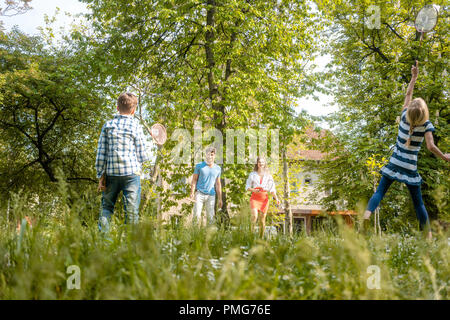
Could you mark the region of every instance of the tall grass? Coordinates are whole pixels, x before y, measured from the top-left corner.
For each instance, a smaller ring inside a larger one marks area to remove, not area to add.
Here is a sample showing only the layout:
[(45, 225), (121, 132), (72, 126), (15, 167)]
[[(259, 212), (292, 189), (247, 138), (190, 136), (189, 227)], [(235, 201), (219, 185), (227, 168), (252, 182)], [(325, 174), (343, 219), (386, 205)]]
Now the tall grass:
[[(24, 197), (16, 197), (2, 207), (0, 217), (0, 299), (448, 299), (450, 273), (449, 264), (449, 234), (437, 232), (432, 242), (425, 241), (421, 235), (386, 234), (382, 237), (361, 234), (339, 224), (336, 232), (320, 230), (310, 236), (300, 233), (291, 237), (280, 234), (262, 239), (250, 231), (248, 219), (241, 219), (231, 228), (208, 227), (202, 228), (180, 224), (161, 225), (157, 220), (143, 212), (140, 224), (128, 227), (116, 217), (110, 234), (105, 237), (97, 231), (97, 211), (86, 205), (84, 197), (75, 202), (60, 201), (56, 208), (48, 206), (30, 207)], [(70, 275), (66, 272), (69, 265), (78, 265), (81, 271), (80, 289), (68, 289), (67, 280)], [(380, 289), (369, 289), (367, 285), (368, 269), (372, 264), (380, 269)], [(35, 219), (32, 229), (24, 223), (18, 234), (15, 224), (26, 215)]]

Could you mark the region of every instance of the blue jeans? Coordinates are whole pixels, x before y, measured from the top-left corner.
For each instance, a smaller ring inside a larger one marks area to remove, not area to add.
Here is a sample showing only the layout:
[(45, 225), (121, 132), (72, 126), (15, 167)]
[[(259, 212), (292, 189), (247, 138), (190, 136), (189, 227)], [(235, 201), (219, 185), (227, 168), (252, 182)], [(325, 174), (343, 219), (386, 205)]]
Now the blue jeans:
[(100, 231), (108, 232), (112, 214), (113, 214), (116, 201), (120, 191), (123, 191), (123, 199), (125, 215), (125, 223), (129, 221), (132, 223), (137, 223), (139, 218), (139, 209), (141, 194), (140, 175), (132, 175), (130, 176), (106, 176), (106, 190), (102, 194), (102, 207), (98, 225)]
[[(425, 227), (429, 227), (429, 221), (427, 212), (423, 202), (420, 185), (407, 185), (412, 198), (416, 214), (416, 216), (419, 221), (421, 231)], [(368, 205), (367, 210), (374, 212), (394, 180), (387, 177), (383, 175), (376, 191), (373, 195), (369, 201)]]

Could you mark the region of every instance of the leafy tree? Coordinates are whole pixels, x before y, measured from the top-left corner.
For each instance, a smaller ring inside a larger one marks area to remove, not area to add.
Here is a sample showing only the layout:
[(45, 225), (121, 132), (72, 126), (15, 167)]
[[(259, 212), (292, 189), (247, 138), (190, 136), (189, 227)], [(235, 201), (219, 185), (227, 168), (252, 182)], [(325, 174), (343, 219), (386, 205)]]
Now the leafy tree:
[[(216, 127), (226, 140), (226, 128), (282, 128), (281, 133), (286, 141), (292, 136), (295, 120), (292, 104), (287, 102), (295, 97), (310, 93), (315, 81), (308, 73), (308, 64), (313, 57), (316, 47), (315, 31), (321, 28), (314, 24), (315, 19), (308, 1), (197, 1), (102, 1), (84, 0), (92, 11), (88, 16), (90, 23), (89, 32), (73, 34), (88, 48), (95, 48), (97, 52), (91, 65), (106, 77), (124, 85), (138, 83), (133, 87), (143, 89), (142, 103), (146, 108), (147, 121), (161, 121), (168, 127), (169, 135), (177, 128), (186, 128), (192, 133), (195, 120), (202, 122), (204, 129)], [(223, 164), (224, 208), (228, 201), (240, 203), (246, 177), (252, 165), (232, 164)], [(192, 174), (193, 158), (188, 166), (175, 166), (168, 161), (168, 155), (175, 142), (168, 142), (160, 152), (166, 159), (160, 164), (164, 179), (173, 180)], [(171, 206), (167, 195), (164, 203)]]
[(67, 181), (80, 183), (95, 182), (93, 170), (97, 137), (105, 114), (105, 103), (94, 80), (87, 77), (81, 66), (84, 56), (71, 51), (69, 47), (62, 47), (58, 50), (44, 47), (42, 39), (36, 36), (27, 36), (16, 29), (8, 33), (0, 33), (0, 137), (2, 149), (2, 160), (0, 166), (1, 188), (5, 191), (13, 191), (24, 187), (29, 190), (44, 191), (52, 187), (47, 183), (58, 181), (58, 168), (62, 170), (63, 175)]

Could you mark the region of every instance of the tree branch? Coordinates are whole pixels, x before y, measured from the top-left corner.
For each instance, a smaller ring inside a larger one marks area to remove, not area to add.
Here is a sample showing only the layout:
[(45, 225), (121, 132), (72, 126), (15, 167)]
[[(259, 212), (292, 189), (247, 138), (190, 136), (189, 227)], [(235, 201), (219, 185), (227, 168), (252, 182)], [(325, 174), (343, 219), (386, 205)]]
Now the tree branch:
[(387, 23), (385, 22), (382, 23), (387, 26), (388, 26), (388, 27), (399, 39), (404, 40), (404, 38), (398, 34), (394, 28)]
[(99, 181), (91, 178), (83, 177), (69, 177), (71, 178), (66, 178), (66, 181), (70, 182), (71, 181), (77, 181), (82, 180), (91, 182), (96, 183)]
[(53, 99), (49, 98), (50, 103), (56, 107), (57, 112), (51, 122), (48, 126), (41, 134), (40, 138), (43, 139), (46, 134), (53, 128), (57, 120), (65, 110), (66, 108), (62, 107), (64, 108), (59, 109), (55, 102), (54, 103)]

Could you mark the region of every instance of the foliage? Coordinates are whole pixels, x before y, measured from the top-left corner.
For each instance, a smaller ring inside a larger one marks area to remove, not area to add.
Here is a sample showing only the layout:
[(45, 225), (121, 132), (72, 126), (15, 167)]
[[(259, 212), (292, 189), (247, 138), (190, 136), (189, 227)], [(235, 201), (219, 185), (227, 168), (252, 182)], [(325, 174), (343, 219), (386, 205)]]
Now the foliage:
[[(53, 206), (34, 208), (28, 206), (23, 196), (15, 197), (8, 208), (3, 206), (0, 213), (1, 238), (0, 243), (0, 299), (444, 299), (448, 299), (449, 268), (443, 267), (449, 264), (448, 233), (438, 232), (433, 242), (422, 241), (419, 236), (391, 234), (382, 238), (358, 234), (344, 226), (340, 226), (336, 234), (317, 231), (312, 238), (299, 233), (291, 237), (280, 234), (261, 239), (251, 232), (249, 224), (242, 221), (229, 230), (213, 227), (198, 229), (175, 225), (163, 227), (145, 212), (142, 223), (133, 228), (128, 228), (116, 217), (110, 234), (105, 238), (98, 232), (96, 220), (89, 221), (83, 226), (78, 217), (90, 215), (85, 201), (80, 199), (69, 207), (64, 202), (64, 186), (58, 194), (61, 200)], [(68, 267), (73, 265), (80, 267), (80, 290), (67, 288)], [(367, 281), (371, 274), (368, 269), (372, 264), (380, 268), (380, 290), (368, 288)], [(20, 220), (20, 215), (28, 215), (34, 223), (32, 229), (23, 224), (20, 232), (16, 231), (16, 222)], [(57, 215), (41, 214), (56, 210)]]
[[(292, 152), (306, 144), (327, 154), (325, 161), (292, 163), (288, 177), (293, 184), (302, 170), (317, 169), (322, 178), (321, 191), (333, 190), (323, 203), (328, 210), (362, 208), (372, 193), (381, 159), (387, 159), (398, 130), (395, 120), (399, 113), (412, 59), (419, 56), (421, 71), (415, 93), (427, 101), (436, 130), (436, 142), (443, 151), (449, 146), (448, 80), (445, 75), (448, 57), (448, 24), (439, 23), (435, 33), (427, 35), (419, 49), (418, 36), (407, 24), (425, 1), (316, 1), (318, 10), (308, 1), (288, 1), (236, 0), (232, 1), (84, 0), (90, 9), (87, 23), (80, 23), (57, 45), (52, 45), (53, 31), (46, 27), (43, 37), (30, 37), (17, 30), (0, 34), (0, 192), (0, 282), (0, 299), (449, 299), (448, 232), (435, 223), (434, 240), (424, 242), (411, 226), (414, 214), (405, 215), (409, 197), (404, 186), (395, 183), (382, 203), (382, 225), (387, 231), (383, 237), (357, 233), (329, 216), (312, 236), (275, 234), (262, 239), (250, 231), (248, 201), (243, 186), (253, 164), (223, 164), (227, 201), (239, 206), (228, 227), (200, 228), (176, 222), (177, 216), (164, 225), (155, 214), (156, 208), (171, 209), (189, 192), (182, 180), (191, 174), (195, 158), (180, 166), (170, 161), (172, 151), (179, 141), (169, 140), (158, 152), (159, 177), (173, 186), (173, 190), (163, 189), (162, 185), (144, 180), (140, 225), (124, 226), (120, 198), (109, 235), (98, 233), (99, 194), (94, 192), (94, 159), (100, 127), (111, 116), (118, 93), (129, 89), (139, 95), (140, 112), (148, 123), (161, 122), (167, 126), (169, 138), (178, 128), (185, 128), (193, 138), (196, 120), (202, 123), (203, 131), (216, 127), (226, 140), (227, 129), (280, 129), (281, 150)], [(333, 131), (307, 142), (299, 134), (307, 124), (305, 115), (294, 114), (294, 98), (313, 93), (321, 77), (311, 73), (310, 65), (323, 40), (322, 51), (333, 55), (325, 87), (342, 109), (328, 118)], [(424, 194), (430, 214), (444, 218), (449, 211), (449, 180), (446, 168), (423, 149), (418, 166), (424, 179)], [(382, 10), (379, 29), (364, 25), (368, 4), (379, 4)], [(67, 289), (67, 267), (74, 265), (81, 267), (81, 290)], [(368, 266), (379, 266), (381, 273), (381, 291), (367, 288)], [(281, 165), (273, 168), (278, 194), (282, 195)], [(195, 146), (194, 158), (204, 146), (218, 141), (204, 133), (203, 142)], [(278, 225), (283, 215), (268, 215), (269, 224)], [(193, 204), (183, 204), (181, 211), (188, 212)], [(13, 5), (30, 1), (7, 1)], [(270, 213), (276, 212), (272, 202)]]
[(385, 157), (381, 157), (380, 161), (379, 159), (378, 161), (376, 157), (380, 155), (373, 155), (369, 157), (366, 162), (366, 166), (372, 176), (375, 178), (380, 176), (379, 170), (388, 163), (388, 161)]
[[(449, 146), (448, 78), (446, 74), (448, 65), (448, 40), (449, 24), (444, 22), (447, 14), (442, 1), (434, 2), (441, 7), (440, 12), (441, 16), (433, 33), (425, 34), (421, 43), (413, 25), (415, 15), (426, 1), (316, 1), (323, 15), (324, 23), (328, 24), (329, 43), (324, 51), (332, 55), (327, 74), (327, 87), (340, 107), (339, 111), (329, 116), (328, 120), (335, 138), (317, 141), (317, 147), (329, 154), (328, 160), (318, 165), (322, 179), (322, 190), (333, 189), (333, 194), (324, 199), (324, 205), (331, 209), (337, 207), (342, 199), (349, 208), (363, 208), (373, 191), (372, 183), (364, 164), (373, 153), (389, 158), (397, 135), (398, 121), (410, 76), (411, 66), (415, 58), (419, 59), (419, 78), (414, 91), (414, 97), (423, 97), (427, 103), (430, 111), (430, 119), (436, 129), (434, 136), (436, 145), (445, 152)], [(419, 155), (418, 169), (423, 179), (422, 190), (427, 211), (432, 218), (448, 219), (450, 179), (446, 173), (448, 165), (430, 153), (424, 146)], [(415, 216), (405, 187), (395, 182), (382, 203), (381, 216), (385, 224), (389, 222), (389, 218), (399, 214)], [(379, 24), (374, 16), (374, 8), (380, 9)], [(439, 205), (434, 196), (439, 189)]]
[[(169, 136), (178, 128), (186, 128), (193, 136), (195, 120), (201, 122), (204, 130), (216, 128), (226, 141), (227, 129), (278, 128), (284, 140), (289, 141), (297, 124), (291, 101), (295, 97), (310, 93), (315, 84), (308, 67), (316, 49), (315, 34), (318, 29), (309, 2), (305, 1), (152, 1), (97, 1), (85, 0), (91, 10), (88, 19), (91, 27), (85, 32), (73, 33), (74, 39), (79, 39), (80, 45), (97, 52), (90, 64), (104, 77), (133, 88), (141, 94), (141, 105), (145, 107), (145, 115), (148, 122), (161, 121), (168, 129)], [(240, 197), (251, 165), (225, 163), (223, 167), (223, 185), (228, 203), (240, 203)], [(168, 157), (176, 142), (172, 141), (165, 145), (161, 153), (161, 174), (170, 184), (192, 174), (194, 159), (190, 157), (190, 163), (175, 170)], [(162, 205), (168, 207), (172, 205), (169, 193), (165, 193)], [(202, 146), (220, 141), (205, 138)], [(227, 151), (224, 144), (223, 155)]]
[(78, 186), (85, 188), (87, 182), (94, 182), (93, 165), (95, 161), (96, 140), (103, 121), (108, 112), (104, 109), (105, 101), (98, 92), (95, 79), (89, 78), (82, 68), (83, 55), (79, 52), (72, 52), (69, 47), (62, 47), (58, 50), (44, 47), (42, 39), (36, 36), (28, 36), (15, 29), (8, 33), (0, 33), (1, 80), (0, 85), (0, 144), (3, 148), (0, 171), (2, 195), (23, 188), (42, 192), (53, 189), (48, 183), (58, 181), (58, 169), (62, 169), (62, 174), (68, 181), (79, 182)]

